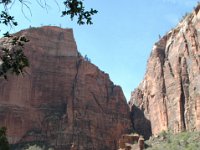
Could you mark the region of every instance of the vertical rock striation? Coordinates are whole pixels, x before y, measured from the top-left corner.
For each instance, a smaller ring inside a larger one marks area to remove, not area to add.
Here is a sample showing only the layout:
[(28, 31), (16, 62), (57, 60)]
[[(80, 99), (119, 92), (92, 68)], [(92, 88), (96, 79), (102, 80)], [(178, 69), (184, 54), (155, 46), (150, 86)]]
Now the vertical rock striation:
[[(14, 144), (16, 149), (20, 149), (20, 146), (27, 143), (36, 143), (43, 144), (47, 147), (51, 147), (57, 150), (70, 149), (71, 145), (75, 146), (80, 150), (105, 150), (116, 149), (118, 140), (123, 133), (126, 133), (130, 126), (129, 112), (127, 103), (120, 87), (114, 85), (107, 74), (99, 70), (97, 67), (86, 60), (78, 53), (71, 29), (63, 29), (56, 27), (42, 27), (40, 28), (33, 28), (19, 32), (17, 35), (24, 35), (31, 41), (25, 46), (25, 51), (30, 61), (30, 65), (25, 76), (9, 76), (7, 81), (0, 78), (0, 126), (6, 126), (8, 130), (8, 136), (10, 143)], [(4, 42), (3, 38), (0, 42)]]
[[(200, 130), (200, 10), (199, 12), (200, 6), (197, 6), (195, 10), (181, 21), (177, 27), (169, 32), (157, 42), (154, 46), (147, 64), (147, 70), (144, 79), (137, 89), (132, 94), (129, 104), (131, 108), (137, 107), (144, 116), (144, 117), (139, 119), (133, 115), (132, 120), (134, 123), (136, 129), (140, 128), (144, 135), (148, 137), (149, 133), (157, 134), (163, 130), (170, 130), (174, 132)], [(147, 130), (143, 123), (147, 120), (151, 121)], [(131, 113), (137, 113), (134, 108)]]

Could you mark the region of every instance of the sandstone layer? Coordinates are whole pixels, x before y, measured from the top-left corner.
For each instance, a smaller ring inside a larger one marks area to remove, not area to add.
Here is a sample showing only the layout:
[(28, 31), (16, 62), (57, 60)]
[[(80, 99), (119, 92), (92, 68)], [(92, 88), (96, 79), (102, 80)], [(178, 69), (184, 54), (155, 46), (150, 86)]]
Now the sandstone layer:
[(53, 148), (56, 150), (70, 149), (72, 145), (80, 150), (111, 150), (117, 149), (117, 142), (121, 135), (127, 132), (131, 125), (129, 115), (129, 110), (123, 93), (120, 87), (113, 84), (108, 75), (100, 70), (94, 65), (80, 55), (77, 48), (71, 29), (63, 29), (56, 27), (43, 27), (39, 28), (33, 28), (21, 31), (16, 35), (24, 35), (31, 41), (25, 47), (25, 52), (30, 62), (30, 67), (26, 71), (27, 73), (23, 76), (8, 76), (8, 82), (4, 79), (0, 78), (0, 126), (7, 126), (9, 142), (14, 145), (14, 149), (21, 149), (22, 145), (27, 143), (38, 144), (44, 146)]
[[(174, 132), (174, 133), (187, 130), (188, 131), (200, 130), (200, 10), (199, 12), (200, 6), (197, 6), (193, 12), (185, 17), (178, 25), (178, 26), (169, 32), (157, 42), (154, 46), (147, 64), (147, 70), (144, 79), (136, 90), (132, 94), (129, 104), (133, 114), (137, 114), (137, 110), (145, 116), (138, 119), (137, 116), (132, 116), (132, 122), (134, 122), (134, 128), (145, 134), (151, 133), (156, 134), (164, 130), (169, 130)], [(148, 129), (143, 125), (145, 121), (150, 121)]]

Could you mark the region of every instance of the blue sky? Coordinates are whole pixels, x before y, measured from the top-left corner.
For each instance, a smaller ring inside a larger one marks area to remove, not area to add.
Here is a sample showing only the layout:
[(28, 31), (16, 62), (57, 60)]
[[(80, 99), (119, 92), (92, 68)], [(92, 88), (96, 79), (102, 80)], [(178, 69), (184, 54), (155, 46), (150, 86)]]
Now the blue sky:
[[(172, 28), (176, 26), (179, 21), (186, 12), (191, 12), (199, 0), (125, 0), (121, 1), (111, 0), (86, 0), (84, 1), (87, 8), (93, 7), (99, 11), (97, 15), (93, 19), (94, 24), (91, 26), (78, 26), (75, 22), (71, 22), (69, 18), (65, 17), (61, 17), (61, 12), (55, 2), (55, 0), (49, 0), (48, 2), (49, 6), (47, 11), (38, 6), (36, 0), (29, 4), (32, 13), (30, 14), (28, 9), (24, 6), (24, 11), (26, 14), (27, 20), (21, 11), (21, 6), (18, 2), (12, 7), (11, 12), (16, 18), (19, 24), (19, 26), (12, 29), (4, 28), (2, 32), (9, 29), (12, 32), (16, 32), (22, 29), (28, 28), (30, 25), (34, 27), (45, 25), (52, 25), (61, 26), (64, 28), (73, 28), (76, 42), (79, 50), (83, 56), (87, 54), (91, 61), (102, 70), (109, 74), (112, 81), (122, 87), (127, 100), (129, 100), (131, 92), (136, 88), (143, 78), (146, 70), (146, 64), (152, 48), (153, 44), (159, 39), (159, 35), (163, 36), (167, 32)], [(60, 9), (62, 9), (62, 5), (59, 1), (60, 5)]]

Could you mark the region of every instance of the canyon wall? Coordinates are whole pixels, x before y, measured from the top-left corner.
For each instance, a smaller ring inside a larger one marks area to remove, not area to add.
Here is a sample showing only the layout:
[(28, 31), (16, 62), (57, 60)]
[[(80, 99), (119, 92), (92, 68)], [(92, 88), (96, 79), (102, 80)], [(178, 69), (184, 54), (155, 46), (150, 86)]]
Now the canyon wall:
[[(80, 150), (106, 150), (117, 149), (117, 141), (122, 134), (127, 133), (131, 126), (128, 106), (121, 88), (113, 84), (108, 75), (100, 70), (94, 65), (80, 55), (77, 48), (71, 29), (63, 29), (56, 27), (47, 27), (33, 28), (21, 31), (15, 35), (25, 35), (30, 41), (25, 46), (25, 52), (30, 62), (30, 68), (26, 68), (26, 73), (22, 76), (9, 75), (7, 80), (0, 78), (0, 126), (6, 126), (9, 142), (14, 145), (13, 149), (20, 149), (27, 143), (37, 144), (58, 150), (69, 149), (75, 147)], [(5, 39), (1, 39), (1, 42), (5, 42)]]
[[(197, 6), (193, 12), (185, 17), (178, 25), (178, 26), (169, 32), (154, 45), (147, 64), (147, 70), (144, 79), (136, 90), (132, 92), (131, 98), (129, 105), (132, 111), (132, 120), (134, 129), (148, 138), (150, 134), (157, 134), (164, 130), (169, 130), (175, 133), (187, 130), (190, 131), (200, 130), (200, 10), (199, 12), (200, 6)], [(139, 119), (137, 116), (138, 112), (144, 116)], [(145, 121), (150, 124), (144, 126)]]

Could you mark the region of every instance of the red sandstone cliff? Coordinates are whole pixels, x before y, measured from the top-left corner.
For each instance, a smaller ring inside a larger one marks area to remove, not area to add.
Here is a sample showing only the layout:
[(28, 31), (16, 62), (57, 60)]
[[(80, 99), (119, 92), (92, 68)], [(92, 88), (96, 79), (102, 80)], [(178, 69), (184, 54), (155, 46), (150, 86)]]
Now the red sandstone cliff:
[(101, 71), (94, 65), (82, 58), (78, 52), (71, 29), (63, 29), (56, 27), (42, 27), (20, 31), (17, 35), (25, 35), (30, 41), (25, 48), (25, 52), (30, 61), (30, 65), (25, 76), (9, 76), (7, 81), (0, 78), (0, 126), (6, 126), (8, 130), (8, 136), (10, 143), (14, 144), (19, 149), (20, 144), (29, 143), (40, 143), (49, 147), (53, 147), (57, 150), (69, 149), (72, 143), (80, 150), (112, 150), (116, 149), (119, 137), (129, 129), (130, 125), (129, 112), (127, 103), (120, 87), (114, 85), (107, 74)]
[[(152, 132), (154, 135), (164, 130), (170, 130), (176, 133), (181, 131), (188, 130), (186, 131), (200, 130), (200, 10), (199, 12), (200, 6), (197, 6), (193, 13), (189, 14), (186, 18), (181, 21), (177, 27), (169, 32), (155, 44), (151, 53), (147, 66), (147, 70), (144, 79), (137, 89), (133, 92), (129, 104), (132, 110), (132, 120), (135, 129), (144, 134)], [(146, 121), (151, 121), (147, 129), (142, 125)], [(137, 118), (138, 111), (143, 114), (143, 118)]]

